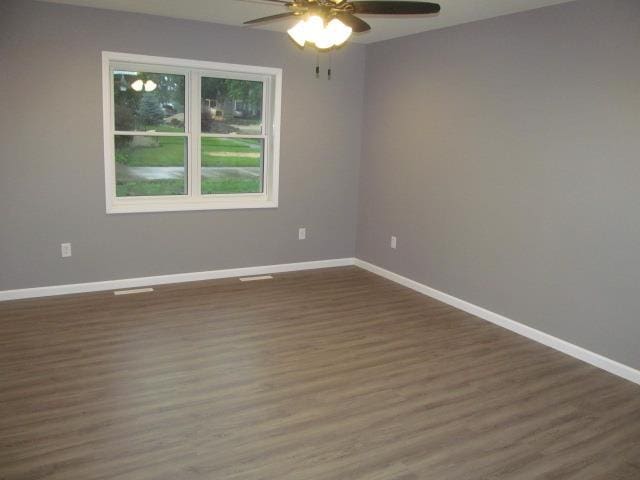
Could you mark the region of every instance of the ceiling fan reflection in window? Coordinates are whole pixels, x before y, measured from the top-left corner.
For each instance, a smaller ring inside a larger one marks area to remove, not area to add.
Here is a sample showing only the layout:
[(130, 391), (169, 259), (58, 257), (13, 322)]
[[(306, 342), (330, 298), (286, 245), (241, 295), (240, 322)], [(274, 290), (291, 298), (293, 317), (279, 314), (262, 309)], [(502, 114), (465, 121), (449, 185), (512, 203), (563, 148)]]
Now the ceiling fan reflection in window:
[(338, 47), (344, 43), (353, 32), (360, 33), (371, 29), (370, 25), (355, 15), (367, 15), (371, 14), (386, 15), (409, 15), (434, 14), (440, 12), (440, 4), (416, 1), (372, 1), (324, 0), (261, 0), (263, 1), (281, 5), (290, 11), (278, 14), (243, 22), (248, 25), (293, 17), (300, 17), (300, 21), (287, 31), (291, 38), (302, 47), (307, 43), (313, 44), (317, 49), (323, 51)]

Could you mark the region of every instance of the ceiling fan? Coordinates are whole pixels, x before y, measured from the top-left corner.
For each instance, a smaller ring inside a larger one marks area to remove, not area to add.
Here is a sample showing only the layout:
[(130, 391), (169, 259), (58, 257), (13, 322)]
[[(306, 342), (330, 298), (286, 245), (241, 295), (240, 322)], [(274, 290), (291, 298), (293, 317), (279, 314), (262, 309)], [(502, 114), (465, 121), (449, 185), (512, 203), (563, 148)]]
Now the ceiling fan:
[(417, 1), (333, 0), (262, 0), (287, 7), (290, 11), (244, 22), (244, 24), (249, 25), (292, 17), (303, 17), (296, 25), (288, 30), (288, 34), (296, 43), (302, 47), (308, 42), (314, 44), (317, 49), (326, 50), (342, 45), (350, 36), (352, 32), (360, 33), (371, 29), (370, 25), (355, 15), (365, 14), (402, 15), (431, 14), (440, 12), (440, 4)]

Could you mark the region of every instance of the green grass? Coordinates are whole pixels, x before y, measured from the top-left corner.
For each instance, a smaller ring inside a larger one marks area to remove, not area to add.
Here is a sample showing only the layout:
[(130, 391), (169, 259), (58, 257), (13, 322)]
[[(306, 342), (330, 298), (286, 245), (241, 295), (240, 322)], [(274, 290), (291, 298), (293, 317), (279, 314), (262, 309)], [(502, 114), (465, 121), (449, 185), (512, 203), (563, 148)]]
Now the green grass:
[(261, 191), (260, 186), (260, 179), (234, 179), (231, 178), (227, 179), (202, 179), (201, 189), (203, 194), (211, 194), (215, 193), (219, 194), (232, 193), (258, 193)]
[[(209, 137), (202, 140), (202, 166), (215, 167), (259, 167), (261, 161), (260, 157), (250, 157), (245, 155), (251, 154), (254, 155), (261, 152), (261, 141), (258, 139), (248, 139), (216, 138)], [(216, 155), (216, 153), (224, 153), (224, 155)]]
[[(169, 180), (131, 181), (116, 184), (116, 193), (117, 197), (138, 196), (179, 195), (185, 194), (184, 185), (184, 181), (180, 179), (173, 179)], [(202, 179), (202, 192), (206, 194), (215, 193), (221, 194), (228, 193), (256, 193), (260, 191), (260, 179)]]
[(179, 195), (185, 195), (185, 182), (181, 180), (172, 179), (170, 180), (133, 181), (122, 182), (116, 184), (116, 197), (139, 196)]
[[(202, 166), (209, 167), (260, 167), (261, 158), (246, 155), (260, 153), (261, 140), (255, 139), (207, 137), (202, 140)], [(121, 146), (116, 148), (116, 162), (130, 166), (152, 166), (156, 167), (183, 166), (185, 157), (185, 139), (181, 137), (157, 137), (157, 146)]]
[(130, 166), (183, 166), (185, 153), (185, 139), (182, 137), (157, 137), (157, 146), (141, 147), (124, 146), (116, 148), (116, 162)]
[(149, 126), (149, 130), (154, 130), (158, 132), (165, 132), (184, 133), (185, 130), (184, 127), (178, 127), (171, 125), (164, 124), (162, 125), (158, 125), (150, 127)]

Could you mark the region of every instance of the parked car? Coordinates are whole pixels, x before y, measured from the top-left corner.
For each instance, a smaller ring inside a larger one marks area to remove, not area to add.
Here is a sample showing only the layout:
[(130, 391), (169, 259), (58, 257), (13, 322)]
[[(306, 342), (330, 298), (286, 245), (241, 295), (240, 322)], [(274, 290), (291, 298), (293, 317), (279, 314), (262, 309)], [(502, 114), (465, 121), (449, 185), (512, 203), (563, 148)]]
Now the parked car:
[(175, 107), (172, 103), (164, 103), (161, 105), (166, 115), (172, 115), (177, 113), (177, 109)]

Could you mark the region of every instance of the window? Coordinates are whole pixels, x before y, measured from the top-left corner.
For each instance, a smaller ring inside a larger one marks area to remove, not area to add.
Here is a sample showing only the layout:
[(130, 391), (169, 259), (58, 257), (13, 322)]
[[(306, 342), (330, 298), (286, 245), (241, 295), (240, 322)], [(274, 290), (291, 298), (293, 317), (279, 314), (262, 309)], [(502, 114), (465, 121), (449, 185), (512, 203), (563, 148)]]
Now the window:
[(281, 84), (281, 69), (103, 52), (103, 91), (106, 201), (108, 213), (277, 207)]

